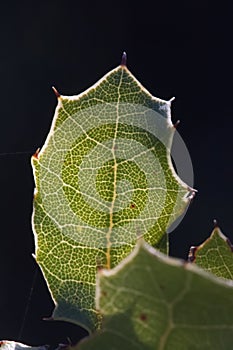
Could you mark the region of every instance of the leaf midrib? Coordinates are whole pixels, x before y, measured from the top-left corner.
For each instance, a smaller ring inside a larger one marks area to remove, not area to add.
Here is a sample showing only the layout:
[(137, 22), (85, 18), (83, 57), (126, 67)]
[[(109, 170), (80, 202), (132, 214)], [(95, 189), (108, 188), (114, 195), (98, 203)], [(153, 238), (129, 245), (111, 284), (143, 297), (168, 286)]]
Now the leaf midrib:
[(112, 149), (112, 153), (114, 162), (113, 171), (114, 180), (113, 185), (113, 194), (112, 203), (109, 210), (110, 210), (109, 215), (110, 220), (109, 229), (106, 236), (107, 243), (106, 258), (106, 268), (109, 269), (111, 268), (111, 235), (114, 224), (113, 221), (113, 217), (114, 207), (116, 199), (117, 176), (117, 164), (115, 150), (115, 143), (117, 136), (119, 120), (119, 110), (120, 96), (120, 91), (124, 69), (122, 67), (121, 75), (118, 86), (118, 97), (116, 105), (116, 126), (113, 140)]

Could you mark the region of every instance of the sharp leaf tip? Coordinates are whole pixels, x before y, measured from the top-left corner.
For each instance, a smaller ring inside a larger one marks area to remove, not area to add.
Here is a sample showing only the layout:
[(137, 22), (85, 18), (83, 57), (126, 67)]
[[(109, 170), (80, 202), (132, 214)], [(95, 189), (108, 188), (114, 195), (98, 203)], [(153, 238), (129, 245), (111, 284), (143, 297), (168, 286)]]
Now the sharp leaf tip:
[(35, 153), (34, 153), (32, 157), (36, 159), (38, 159), (39, 154), (40, 150), (40, 148), (38, 148)]
[(59, 98), (60, 98), (61, 95), (60, 94), (54, 86), (52, 86), (52, 88), (54, 92), (56, 97)]
[(177, 120), (173, 126), (176, 130), (179, 124), (180, 124), (180, 120)]
[(188, 261), (189, 263), (193, 263), (195, 261), (196, 257), (196, 252), (198, 248), (196, 246), (192, 246), (190, 249), (188, 257)]
[(126, 66), (127, 64), (127, 56), (126, 52), (123, 52), (121, 60), (121, 66)]

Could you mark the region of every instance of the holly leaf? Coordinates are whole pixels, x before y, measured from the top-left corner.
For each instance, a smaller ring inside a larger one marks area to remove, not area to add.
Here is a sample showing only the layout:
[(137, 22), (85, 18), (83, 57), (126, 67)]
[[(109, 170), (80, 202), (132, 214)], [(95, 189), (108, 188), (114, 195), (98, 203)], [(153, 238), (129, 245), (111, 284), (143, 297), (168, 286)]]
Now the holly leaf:
[(168, 257), (149, 246), (142, 241), (140, 241), (133, 252), (113, 270), (101, 270), (98, 275), (97, 284), (97, 305), (104, 317), (102, 330), (91, 336), (68, 350), (114, 350), (118, 349), (125, 350), (195, 350), (218, 349), (231, 350), (233, 341), (233, 282), (222, 280), (190, 263)]
[(36, 260), (41, 268), (56, 305), (53, 315), (54, 319), (66, 320), (81, 325), (90, 331), (100, 326), (101, 316), (95, 307), (96, 270), (102, 267), (111, 268), (115, 266), (132, 251), (139, 237), (143, 236), (147, 242), (167, 253), (167, 237), (166, 230), (177, 217), (182, 214), (189, 204), (191, 189), (179, 179), (173, 168), (170, 157), (171, 144), (175, 128), (171, 122), (170, 111), (171, 101), (166, 101), (153, 97), (134, 77), (126, 67), (124, 59), (121, 65), (113, 70), (92, 87), (80, 95), (71, 97), (61, 96), (55, 91), (58, 98), (58, 103), (51, 129), (42, 150), (33, 156), (32, 161), (36, 185), (34, 204), (33, 223), (36, 245)]
[(196, 247), (195, 246), (191, 247), (189, 255), (189, 260), (195, 263), (204, 269), (214, 274), (219, 277), (227, 279), (233, 280), (233, 247), (230, 241), (221, 231), (219, 227), (215, 227), (210, 237), (205, 240), (202, 244)]

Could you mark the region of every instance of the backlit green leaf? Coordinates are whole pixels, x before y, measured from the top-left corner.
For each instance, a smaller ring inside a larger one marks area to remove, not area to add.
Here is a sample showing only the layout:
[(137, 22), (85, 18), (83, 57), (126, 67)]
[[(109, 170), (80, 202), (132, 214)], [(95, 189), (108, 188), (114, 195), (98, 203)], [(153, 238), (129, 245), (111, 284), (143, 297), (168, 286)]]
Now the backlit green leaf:
[(93, 87), (80, 95), (71, 97), (58, 96), (58, 104), (52, 126), (46, 142), (41, 151), (34, 156), (32, 160), (36, 184), (34, 206), (33, 223), (36, 242), (36, 258), (46, 279), (56, 305), (53, 317), (83, 325), (86, 329), (91, 330), (99, 327), (102, 318), (95, 308), (96, 271), (98, 267), (113, 268), (132, 251), (139, 237), (143, 236), (146, 241), (163, 252), (167, 252), (167, 228), (185, 209), (189, 202), (190, 189), (176, 175), (171, 164), (170, 151), (173, 135), (175, 130), (170, 117), (170, 101), (164, 101), (150, 95), (132, 75), (125, 66), (121, 65), (109, 73)]
[(224, 281), (190, 263), (168, 257), (150, 247), (143, 242), (139, 242), (134, 251), (114, 269), (100, 271), (97, 282), (97, 306), (104, 315), (103, 330), (84, 340), (70, 350), (179, 350), (221, 350), (231, 350), (233, 342), (233, 283), (229, 281)]
[(192, 247), (190, 250), (189, 258), (202, 268), (214, 274), (219, 277), (233, 280), (233, 249), (230, 241), (221, 231), (217, 226), (213, 231), (210, 237), (203, 243), (197, 247)]

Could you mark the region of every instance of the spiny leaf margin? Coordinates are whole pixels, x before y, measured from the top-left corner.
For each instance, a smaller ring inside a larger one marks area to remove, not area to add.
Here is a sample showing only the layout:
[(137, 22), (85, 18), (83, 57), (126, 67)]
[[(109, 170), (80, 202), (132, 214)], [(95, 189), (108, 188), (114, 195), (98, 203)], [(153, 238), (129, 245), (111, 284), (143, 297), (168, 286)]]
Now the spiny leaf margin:
[(189, 261), (193, 262), (202, 268), (214, 274), (219, 277), (226, 279), (233, 280), (233, 246), (230, 241), (222, 232), (220, 228), (216, 226), (209, 237), (203, 243), (198, 246), (191, 246), (189, 254)]
[(180, 260), (168, 257), (149, 246), (141, 239), (132, 253), (116, 267), (111, 270), (102, 270), (98, 272), (97, 287), (97, 306), (104, 315), (103, 330), (85, 339), (75, 346), (68, 350), (113, 350), (117, 349), (126, 350), (187, 350), (208, 349), (217, 350), (221, 349), (232, 350), (233, 334), (233, 281), (224, 281), (190, 263)]
[[(51, 129), (44, 146), (41, 151), (32, 158), (32, 162), (36, 186), (33, 217), (33, 228), (36, 244), (36, 259), (39, 264), (47, 282), (56, 306), (52, 318), (73, 322), (83, 326), (89, 331), (99, 327), (101, 322), (101, 316), (95, 308), (95, 290), (96, 270), (97, 266), (115, 266), (132, 251), (136, 241), (120, 244), (116, 247), (109, 245), (105, 248), (92, 247), (76, 241), (73, 233), (65, 236), (60, 229), (61, 226), (53, 216), (47, 212), (48, 204), (45, 209), (44, 197), (49, 198), (50, 187), (55, 192), (50, 195), (53, 199), (49, 205), (52, 212), (59, 216), (69, 218), (68, 229), (75, 218), (69, 216), (69, 211), (59, 207), (60, 199), (56, 199), (58, 190), (55, 184), (62, 185), (54, 170), (43, 173), (43, 170), (52, 164), (56, 167), (62, 156), (64, 147), (59, 142), (54, 146), (55, 136), (59, 134), (58, 140), (69, 144), (70, 133), (65, 134), (62, 130), (63, 125), (68, 119), (70, 115), (74, 118), (79, 110), (96, 107), (97, 102), (102, 107), (113, 108), (122, 95), (122, 103), (135, 104), (152, 110), (165, 120), (166, 130), (164, 135), (168, 148), (163, 148), (158, 144), (158, 148), (162, 158), (168, 163), (162, 166), (166, 179), (166, 202), (159, 218), (153, 229), (144, 234), (144, 238), (152, 245), (163, 251), (167, 251), (167, 236), (165, 232), (168, 224), (172, 222), (182, 213), (190, 201), (187, 197), (191, 189), (180, 180), (173, 169), (170, 157), (170, 149), (173, 135), (175, 130), (171, 122), (170, 109), (170, 101), (164, 101), (150, 95), (132, 75), (125, 66), (120, 66), (109, 73), (94, 86), (78, 96), (69, 97), (60, 95)], [(70, 165), (70, 157), (65, 166), (64, 174)], [(52, 156), (48, 156), (49, 147), (53, 150)], [(80, 114), (74, 124), (80, 123)], [(124, 89), (119, 93), (123, 81)], [(111, 247), (111, 263), (109, 263), (110, 249)]]

